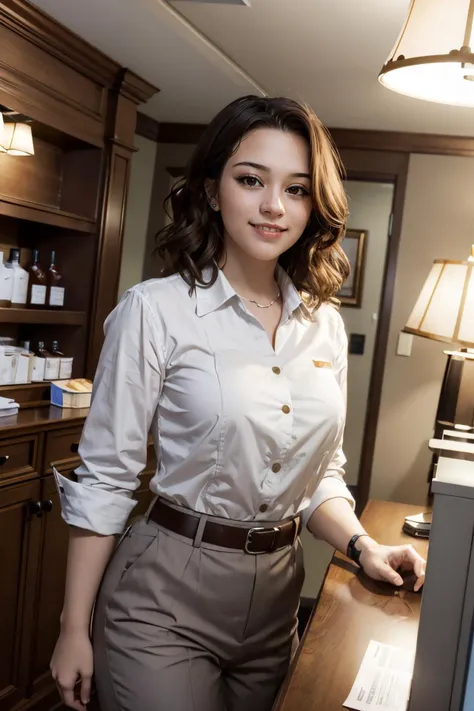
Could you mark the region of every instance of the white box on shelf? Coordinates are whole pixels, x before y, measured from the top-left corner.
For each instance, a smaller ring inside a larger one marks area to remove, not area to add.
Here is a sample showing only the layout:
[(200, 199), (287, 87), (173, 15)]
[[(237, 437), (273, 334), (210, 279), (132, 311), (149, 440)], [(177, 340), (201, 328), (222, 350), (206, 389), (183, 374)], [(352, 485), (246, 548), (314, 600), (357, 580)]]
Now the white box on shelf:
[(90, 407), (92, 391), (92, 387), (90, 392), (79, 392), (67, 386), (66, 381), (51, 381), (51, 404), (64, 408), (86, 408)]

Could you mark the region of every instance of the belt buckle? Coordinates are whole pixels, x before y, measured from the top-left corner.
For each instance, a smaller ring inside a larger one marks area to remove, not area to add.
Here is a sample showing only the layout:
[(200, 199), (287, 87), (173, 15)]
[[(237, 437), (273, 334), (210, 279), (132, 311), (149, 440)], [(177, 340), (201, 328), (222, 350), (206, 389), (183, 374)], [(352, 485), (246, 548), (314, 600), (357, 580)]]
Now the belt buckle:
[[(272, 552), (275, 550), (273, 546), (276, 540), (276, 537), (280, 530), (279, 527), (268, 527), (260, 526), (251, 528), (247, 533), (247, 535), (244, 547), (245, 552), (251, 555), (257, 555), (261, 553), (268, 552)], [(251, 537), (254, 532), (262, 532), (265, 531), (273, 531), (274, 536), (272, 544), (268, 550), (269, 551), (254, 551), (249, 549), (249, 545), (251, 542)]]

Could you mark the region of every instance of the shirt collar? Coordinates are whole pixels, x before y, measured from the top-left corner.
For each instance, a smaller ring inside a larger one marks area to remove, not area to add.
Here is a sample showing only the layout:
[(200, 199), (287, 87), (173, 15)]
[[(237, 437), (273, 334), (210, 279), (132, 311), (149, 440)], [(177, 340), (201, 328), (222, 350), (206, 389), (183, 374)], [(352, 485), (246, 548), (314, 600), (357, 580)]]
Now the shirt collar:
[[(206, 315), (211, 312), (216, 310), (233, 298), (239, 299), (240, 298), (227, 279), (221, 269), (219, 269), (216, 281), (212, 286), (206, 288), (196, 283), (196, 312), (199, 317)], [(284, 315), (282, 322), (289, 318), (294, 311), (300, 307), (306, 308), (299, 293), (291, 280), (282, 267), (278, 264), (277, 269), (277, 279), (283, 299), (283, 305)], [(206, 283), (210, 280), (212, 273), (212, 268), (208, 267), (203, 270), (203, 279)]]

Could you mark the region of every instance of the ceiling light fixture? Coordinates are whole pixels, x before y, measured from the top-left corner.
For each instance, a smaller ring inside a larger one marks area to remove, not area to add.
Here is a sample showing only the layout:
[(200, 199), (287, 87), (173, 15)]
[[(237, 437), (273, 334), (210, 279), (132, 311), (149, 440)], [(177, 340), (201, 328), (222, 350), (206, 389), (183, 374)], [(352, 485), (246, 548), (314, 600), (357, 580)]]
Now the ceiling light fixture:
[(416, 98), (433, 102), (468, 107), (474, 107), (474, 0), (412, 0), (404, 27), (386, 63), (379, 74), (379, 81), (386, 87), (396, 92)]
[(34, 155), (34, 147), (31, 127), (28, 123), (11, 122), (4, 124), (3, 134), (0, 138), (0, 151), (5, 152), (9, 155), (16, 156), (30, 156)]

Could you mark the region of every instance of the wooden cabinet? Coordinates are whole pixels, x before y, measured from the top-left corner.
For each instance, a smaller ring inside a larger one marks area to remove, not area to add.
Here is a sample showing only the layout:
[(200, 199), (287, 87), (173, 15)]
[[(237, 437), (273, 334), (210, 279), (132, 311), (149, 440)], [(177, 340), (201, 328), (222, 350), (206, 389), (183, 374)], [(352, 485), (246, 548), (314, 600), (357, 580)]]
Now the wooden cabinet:
[[(60, 701), (50, 673), (49, 665), (59, 632), (64, 593), (69, 533), (68, 526), (62, 519), (60, 503), (51, 466), (57, 465), (63, 475), (75, 479), (74, 469), (78, 466), (77, 445), (80, 439), (84, 418), (73, 411), (59, 411), (52, 407), (49, 412), (28, 410), (18, 415), (16, 428), (0, 427), (0, 452), (10, 452), (14, 465), (0, 485), (0, 711), (49, 711)], [(139, 501), (131, 516), (131, 521), (146, 512), (153, 497), (149, 489), (149, 483), (156, 470), (156, 458), (152, 443), (148, 448), (147, 466), (140, 478), (140, 486), (133, 496)], [(28, 427), (36, 429), (32, 434), (22, 434)]]
[(39, 529), (38, 520), (31, 512), (40, 495), (40, 483), (37, 479), (16, 485), (14, 484), (0, 491), (0, 661), (0, 711), (11, 709), (27, 695), (28, 680), (26, 670), (30, 651), (35, 591), (35, 579), (38, 568), (38, 547)]
[[(40, 522), (41, 527), (37, 582), (35, 604), (36, 614), (31, 636), (32, 650), (29, 680), (30, 690), (33, 695), (52, 685), (49, 666), (60, 628), (60, 616), (63, 604), (69, 534), (68, 527), (62, 518), (59, 497), (52, 474), (44, 478), (41, 483), (41, 501), (46, 502), (46, 511)], [(70, 476), (73, 472), (67, 472), (63, 469), (61, 473), (65, 476)]]

